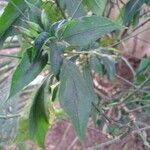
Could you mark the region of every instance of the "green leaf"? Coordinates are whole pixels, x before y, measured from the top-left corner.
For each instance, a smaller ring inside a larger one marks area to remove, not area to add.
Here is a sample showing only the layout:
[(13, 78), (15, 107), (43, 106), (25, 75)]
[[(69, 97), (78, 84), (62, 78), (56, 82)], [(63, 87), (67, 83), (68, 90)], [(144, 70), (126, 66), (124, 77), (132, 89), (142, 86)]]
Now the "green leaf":
[(41, 19), (42, 24), (45, 30), (48, 31), (49, 28), (51, 24), (50, 20), (47, 15), (45, 10), (42, 10)]
[(86, 2), (88, 6), (92, 11), (93, 13), (99, 16), (102, 16), (103, 13), (107, 2), (107, 0), (86, 0)]
[(37, 38), (36, 39), (34, 43), (35, 53), (35, 55), (39, 56), (38, 55), (41, 51), (41, 49), (49, 37), (49, 34), (46, 32), (41, 32)]
[(73, 16), (73, 18), (77, 18), (85, 15), (82, 5), (81, 3), (80, 5), (81, 1), (82, 0), (57, 0), (59, 4), (60, 7), (65, 11), (66, 9), (66, 12), (70, 18), (71, 17)]
[(28, 119), (24, 117), (22, 117), (21, 119), (20, 117), (18, 124), (17, 133), (15, 141), (18, 143), (23, 142), (29, 139), (29, 134), (28, 127), (29, 129), (28, 123)]
[(90, 110), (91, 110), (91, 100), (92, 100), (91, 96), (89, 92), (88, 86), (85, 81), (77, 66), (73, 63), (69, 61), (65, 61), (63, 65), (62, 70), (60, 74), (60, 81), (59, 96), (59, 100), (62, 107), (68, 115), (70, 118), (75, 129), (76, 133), (79, 137), (81, 141), (84, 139)]
[(56, 100), (59, 87), (59, 83), (54, 83), (56, 84), (51, 85), (51, 101), (54, 102)]
[(82, 47), (90, 44), (106, 34), (110, 32), (120, 28), (121, 26), (113, 22), (107, 18), (105, 17), (96, 16), (92, 16), (90, 17), (83, 17), (78, 19), (74, 19), (70, 21), (63, 25), (61, 29), (63, 30), (63, 34), (62, 36), (66, 41), (74, 46), (78, 46)]
[(136, 74), (139, 74), (143, 72), (149, 67), (150, 67), (150, 57), (146, 58), (144, 58), (142, 59), (138, 68), (136, 72), (138, 73)]
[[(87, 85), (88, 91), (89, 95), (90, 93), (91, 99), (91, 103), (97, 104), (99, 101), (98, 97), (95, 92), (94, 90), (93, 81), (90, 69), (88, 64), (86, 62), (83, 67), (83, 78), (84, 78)], [(96, 112), (95, 110), (92, 106), (91, 111), (91, 116), (93, 120), (93, 121), (96, 125), (97, 116), (98, 112), (97, 114), (97, 110)]]
[(1, 17), (0, 18), (0, 39), (3, 36), (16, 20), (20, 15), (22, 15), (23, 12), (26, 8), (26, 2), (25, 4), (24, 0), (10, 0), (3, 13)]
[(107, 72), (107, 74), (110, 80), (114, 80), (115, 78), (116, 70), (115, 63), (111, 56), (103, 54), (100, 58), (102, 60), (103, 64), (104, 65)]
[(138, 10), (139, 11), (143, 4), (144, 4), (145, 0), (131, 0), (126, 4), (125, 9), (124, 16), (123, 21), (124, 19), (124, 23), (126, 26), (129, 22), (130, 24), (130, 22), (133, 18), (136, 13), (137, 15)]
[(50, 59), (51, 69), (53, 73), (53, 74), (57, 76), (59, 74), (61, 66), (63, 62), (63, 55), (62, 57), (64, 50), (64, 45), (62, 43), (58, 42), (56, 43), (52, 43), (50, 46), (51, 50), (50, 51)]
[(16, 69), (13, 75), (12, 80), (10, 92), (9, 94), (9, 98), (15, 95), (16, 94), (32, 81), (37, 77), (37, 76), (43, 69), (46, 65), (48, 60), (48, 58), (47, 54), (42, 54), (42, 51), (40, 54), (37, 58), (32, 61), (32, 56), (34, 52), (34, 49), (32, 48), (28, 49), (27, 50), (24, 54), (22, 59)]
[(100, 59), (99, 59), (94, 55), (90, 57), (89, 62), (90, 65), (93, 70), (97, 73), (101, 75), (105, 74), (104, 73), (104, 66), (101, 61)]
[(50, 78), (48, 77), (43, 83), (38, 90), (34, 98), (34, 101), (30, 111), (29, 118), (29, 131), (31, 139), (33, 139), (39, 146), (44, 147), (45, 138), (49, 125), (49, 101), (50, 99), (49, 94), (50, 96), (49, 90), (49, 86)]
[(96, 103), (95, 102), (97, 103), (99, 101), (97, 96), (94, 90), (93, 81), (90, 69), (88, 63), (85, 63), (83, 66), (82, 71), (83, 69), (83, 77), (87, 85), (87, 87), (89, 91), (88, 94), (89, 92), (92, 98), (91, 101), (92, 102)]
[(145, 0), (145, 3), (150, 6), (150, 0)]
[(133, 27), (137, 26), (139, 24), (140, 16), (140, 11), (137, 11), (137, 12), (133, 17), (132, 23)]

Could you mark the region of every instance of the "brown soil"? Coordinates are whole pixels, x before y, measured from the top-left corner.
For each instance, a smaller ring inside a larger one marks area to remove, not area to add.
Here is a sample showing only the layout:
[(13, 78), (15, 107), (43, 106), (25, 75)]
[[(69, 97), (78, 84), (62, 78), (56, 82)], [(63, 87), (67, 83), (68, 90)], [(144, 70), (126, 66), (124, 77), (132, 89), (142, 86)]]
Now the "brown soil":
[[(81, 145), (81, 143), (76, 137), (73, 129), (69, 122), (67, 120), (63, 120), (53, 125), (51, 129), (50, 128), (46, 138), (46, 144), (47, 150), (88, 150), (89, 147), (89, 150), (146, 150), (146, 148), (142, 143), (141, 139), (136, 135), (128, 135), (124, 138), (121, 140), (119, 140), (112, 142), (111, 141), (109, 145), (108, 142), (108, 141), (113, 140), (108, 138), (107, 138), (98, 127), (95, 128), (91, 123), (87, 129), (86, 138), (84, 142)], [(94, 149), (94, 145), (98, 145), (101, 144), (99, 147)], [(103, 146), (104, 144), (104, 142), (106, 146)]]

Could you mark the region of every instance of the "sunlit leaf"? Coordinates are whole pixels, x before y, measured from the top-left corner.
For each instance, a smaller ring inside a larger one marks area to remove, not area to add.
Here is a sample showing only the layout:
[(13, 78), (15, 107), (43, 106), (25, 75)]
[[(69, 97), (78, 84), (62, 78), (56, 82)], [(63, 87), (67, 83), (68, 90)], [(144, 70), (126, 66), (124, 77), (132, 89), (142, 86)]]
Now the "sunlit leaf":
[(33, 48), (29, 48), (24, 54), (22, 59), (16, 69), (13, 75), (12, 80), (11, 87), (10, 91), (9, 98), (15, 95), (16, 94), (32, 81), (36, 78), (38, 74), (42, 71), (46, 64), (47, 64), (48, 58), (47, 54), (42, 54), (42, 51), (40, 54), (37, 58), (32, 61), (32, 56), (34, 52), (34, 50)]
[(30, 136), (39, 146), (44, 147), (45, 138), (49, 125), (49, 120), (48, 122), (49, 116), (49, 106), (48, 104), (50, 99), (49, 94), (49, 78), (47, 78), (40, 87), (37, 92), (34, 98), (34, 101), (30, 111), (29, 118), (29, 130)]
[(1, 17), (0, 18), (0, 39), (3, 35), (8, 29), (16, 20), (22, 13), (26, 8), (26, 2), (25, 4), (24, 0), (10, 0), (3, 13)]

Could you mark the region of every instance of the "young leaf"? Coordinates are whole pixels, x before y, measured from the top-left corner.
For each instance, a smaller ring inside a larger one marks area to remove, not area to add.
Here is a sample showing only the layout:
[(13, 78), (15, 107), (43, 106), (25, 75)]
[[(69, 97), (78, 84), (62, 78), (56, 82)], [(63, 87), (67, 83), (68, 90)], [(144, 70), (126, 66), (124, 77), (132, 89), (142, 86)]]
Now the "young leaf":
[(146, 1), (144, 0), (131, 0), (126, 4), (125, 9), (124, 16), (123, 21), (124, 19), (124, 25), (127, 25), (129, 22), (130, 24), (130, 22), (133, 18), (136, 13), (137, 15), (137, 13), (140, 9), (144, 3)]
[(70, 118), (77, 134), (82, 142), (85, 136), (85, 132), (87, 125), (89, 114), (89, 113), (91, 109), (91, 100), (92, 100), (91, 96), (89, 92), (88, 86), (85, 81), (77, 66), (73, 63), (69, 61), (65, 61), (63, 65), (62, 70), (60, 74), (60, 81), (59, 96), (59, 100), (62, 107), (68, 115)]
[(66, 39), (66, 41), (74, 46), (79, 46), (81, 47), (86, 46), (95, 41), (99, 38), (110, 32), (120, 28), (121, 26), (113, 22), (107, 18), (105, 17), (96, 16), (92, 16), (90, 17), (84, 17), (77, 19), (72, 20), (67, 22), (67, 23), (62, 26), (63, 34), (62, 36), (65, 41)]
[(41, 51), (40, 56), (32, 61), (31, 60), (33, 52), (34, 54), (34, 50), (33, 48), (29, 48), (24, 54), (22, 59), (16, 69), (13, 75), (12, 80), (11, 87), (9, 95), (9, 98), (15, 95), (16, 94), (32, 81), (36, 78), (36, 77), (43, 69), (46, 65), (48, 60), (48, 56), (47, 54), (43, 54), (43, 56)]
[(107, 2), (107, 0), (86, 0), (86, 2), (88, 6), (92, 11), (94, 13), (99, 16), (102, 16), (103, 13)]
[(30, 136), (39, 146), (44, 147), (44, 143), (46, 134), (49, 126), (49, 110), (49, 104), (48, 106), (49, 100), (49, 83), (50, 79), (48, 78), (47, 78), (40, 87), (37, 92), (34, 98), (34, 101), (30, 111), (29, 118), (29, 130)]
[(42, 32), (43, 29), (40, 27), (40, 25), (34, 22), (26, 20), (24, 20), (27, 25), (28, 25), (30, 31), (31, 30), (38, 32)]
[(63, 55), (62, 57), (64, 50), (64, 45), (62, 43), (56, 42), (58, 43), (52, 43), (50, 46), (51, 50), (50, 51), (50, 59), (51, 69), (53, 73), (53, 74), (57, 76), (59, 74), (61, 66), (63, 62)]

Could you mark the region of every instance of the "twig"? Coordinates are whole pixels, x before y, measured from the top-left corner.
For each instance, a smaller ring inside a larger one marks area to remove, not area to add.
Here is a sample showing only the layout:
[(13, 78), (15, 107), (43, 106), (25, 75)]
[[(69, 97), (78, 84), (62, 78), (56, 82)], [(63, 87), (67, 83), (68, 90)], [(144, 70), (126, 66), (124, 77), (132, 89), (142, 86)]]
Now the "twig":
[[(137, 33), (131, 36), (124, 37), (124, 38), (113, 44), (107, 47), (110, 48), (108, 47), (113, 47), (119, 45), (121, 42), (129, 40), (129, 39), (134, 37), (142, 33), (148, 31), (146, 30), (150, 30), (150, 27), (149, 27), (145, 29), (141, 31), (140, 31)], [(133, 33), (131, 31), (131, 33), (129, 35)]]
[(71, 150), (72, 146), (75, 144), (78, 139), (76, 136), (75, 139), (73, 141), (67, 149), (67, 150)]
[(130, 69), (135, 79), (135, 72), (133, 68), (126, 58), (122, 57), (121, 58), (126, 64)]
[(0, 119), (8, 119), (18, 117), (21, 115), (19, 114), (15, 114), (13, 115), (0, 115)]
[(123, 102), (127, 100), (131, 97), (137, 92), (146, 84), (150, 81), (150, 77), (148, 77), (140, 86), (128, 95), (123, 99), (121, 101), (119, 104), (123, 104)]
[[(119, 136), (114, 139), (108, 141), (104, 143), (99, 144), (88, 148), (86, 149), (83, 150), (96, 150), (102, 148), (111, 144), (113, 144), (117, 142), (120, 142), (122, 138), (122, 135)], [(133, 130), (130, 134), (129, 132), (128, 135), (131, 134), (139, 133), (140, 131), (144, 131), (150, 129), (150, 126), (145, 127), (140, 129)]]
[(21, 59), (21, 57), (13, 55), (0, 54), (0, 57), (5, 57), (14, 58)]
[(119, 75), (116, 74), (115, 76), (119, 79), (125, 82), (129, 85), (135, 88), (136, 90), (137, 86), (133, 84), (133, 83), (128, 80), (124, 78)]
[(150, 22), (150, 18), (148, 19), (135, 28), (131, 31), (133, 32), (138, 29), (144, 26), (145, 24)]

